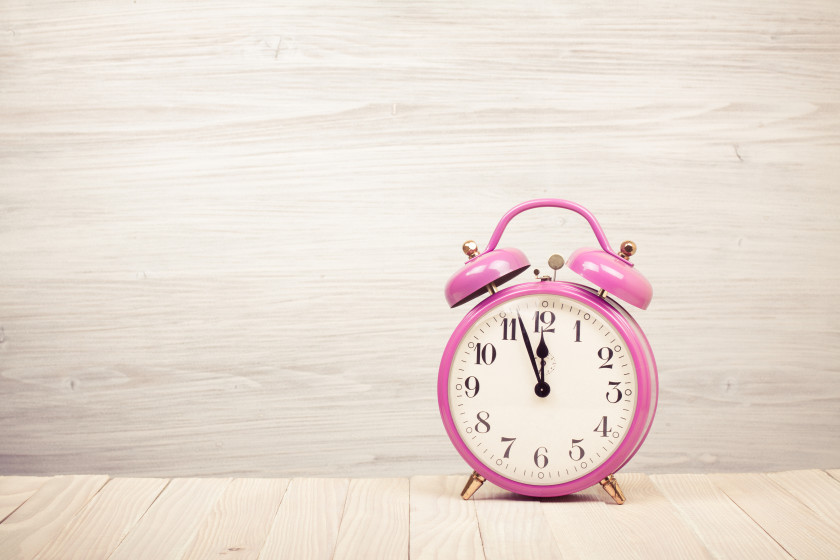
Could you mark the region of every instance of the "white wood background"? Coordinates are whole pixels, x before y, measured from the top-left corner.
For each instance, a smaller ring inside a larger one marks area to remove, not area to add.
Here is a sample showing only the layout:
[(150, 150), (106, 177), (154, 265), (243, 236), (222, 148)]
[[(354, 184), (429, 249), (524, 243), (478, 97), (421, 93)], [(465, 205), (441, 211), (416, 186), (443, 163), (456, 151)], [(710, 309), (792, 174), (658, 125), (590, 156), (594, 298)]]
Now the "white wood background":
[[(442, 347), (466, 309), (447, 309), (443, 284), (464, 259), (459, 245), (470, 237), (484, 245), (500, 216), (517, 202), (547, 196), (577, 200), (597, 215), (614, 245), (628, 237), (640, 245), (635, 262), (655, 286), (652, 306), (635, 315), (651, 339), (659, 364), (662, 392), (655, 428), (629, 469), (653, 473), (838, 468), (840, 405), (840, 224), (840, 5), (837, 1), (585, 2), (146, 2), (1, 2), (0, 19), (0, 471), (4, 474), (103, 473), (138, 476), (406, 476), (467, 471), (447, 440), (438, 415), (434, 386)], [(514, 220), (501, 244), (520, 247), (542, 268), (548, 255), (596, 242), (582, 219), (558, 210), (535, 210)]]

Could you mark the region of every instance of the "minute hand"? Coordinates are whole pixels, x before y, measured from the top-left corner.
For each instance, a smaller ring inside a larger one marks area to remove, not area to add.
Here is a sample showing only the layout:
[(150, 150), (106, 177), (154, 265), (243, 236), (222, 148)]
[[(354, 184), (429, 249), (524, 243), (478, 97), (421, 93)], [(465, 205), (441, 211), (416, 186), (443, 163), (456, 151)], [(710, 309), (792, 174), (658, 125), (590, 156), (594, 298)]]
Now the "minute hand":
[(541, 383), (542, 381), (536, 362), (533, 350), (526, 330), (523, 322), (520, 315), (518, 317), (518, 321), (520, 326), (520, 330), (529, 358), (532, 367), (538, 383)]

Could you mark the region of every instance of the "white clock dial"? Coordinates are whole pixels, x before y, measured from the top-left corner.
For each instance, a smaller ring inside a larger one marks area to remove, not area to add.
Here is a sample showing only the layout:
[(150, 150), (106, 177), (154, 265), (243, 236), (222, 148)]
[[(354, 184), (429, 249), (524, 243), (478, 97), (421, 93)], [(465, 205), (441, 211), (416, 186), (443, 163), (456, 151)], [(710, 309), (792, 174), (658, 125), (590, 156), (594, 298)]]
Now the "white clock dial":
[(605, 317), (589, 306), (569, 297), (550, 294), (520, 296), (492, 308), (474, 322), (460, 341), (451, 364), (448, 393), (454, 424), (461, 438), (475, 457), (490, 469), (509, 479), (533, 485), (554, 485), (580, 478), (607, 460), (627, 435), (636, 407), (637, 374), (625, 340)]

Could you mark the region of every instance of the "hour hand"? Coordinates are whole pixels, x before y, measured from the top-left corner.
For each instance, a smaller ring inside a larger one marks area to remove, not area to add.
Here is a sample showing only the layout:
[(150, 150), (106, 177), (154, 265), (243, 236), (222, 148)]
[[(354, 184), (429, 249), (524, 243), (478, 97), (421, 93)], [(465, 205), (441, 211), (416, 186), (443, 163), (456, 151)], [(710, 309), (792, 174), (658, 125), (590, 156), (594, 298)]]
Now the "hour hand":
[(539, 377), (537, 385), (535, 387), (535, 393), (540, 397), (546, 397), (550, 391), (550, 386), (545, 381), (545, 373), (546, 357), (550, 354), (544, 340), (544, 333), (541, 332), (541, 339), (537, 349), (537, 356), (540, 358), (541, 362), (539, 369)]
[[(537, 380), (534, 390), (535, 394), (542, 398), (546, 397), (550, 391), (550, 387), (544, 380), (542, 374), (544, 370), (545, 359), (541, 357), (543, 366), (538, 368), (534, 354), (527, 331), (520, 315), (518, 319), (521, 334), (527, 350), (530, 362)], [(541, 339), (541, 346), (545, 348), (545, 355), (548, 355), (547, 347), (545, 345), (544, 340)]]
[(541, 337), (540, 342), (536, 349), (536, 354), (538, 358), (539, 356), (541, 362), (540, 366), (540, 370), (539, 381), (544, 383), (545, 377), (544, 369), (546, 364), (546, 359), (549, 355), (549, 351), (545, 342), (544, 337), (544, 333), (541, 332)]

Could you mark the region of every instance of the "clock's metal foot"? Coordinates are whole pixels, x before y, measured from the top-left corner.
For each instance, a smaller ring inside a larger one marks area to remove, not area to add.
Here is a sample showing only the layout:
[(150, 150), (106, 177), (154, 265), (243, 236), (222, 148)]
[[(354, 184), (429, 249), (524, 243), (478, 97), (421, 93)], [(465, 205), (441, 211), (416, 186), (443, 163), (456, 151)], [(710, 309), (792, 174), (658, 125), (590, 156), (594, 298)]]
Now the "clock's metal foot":
[(465, 500), (470, 499), (475, 492), (479, 489), (486, 480), (486, 479), (475, 471), (473, 471), (467, 483), (461, 493), (461, 497)]
[(616, 504), (620, 505), (625, 502), (625, 497), (614, 476), (612, 474), (600, 481), (601, 485), (608, 494), (612, 497)]

